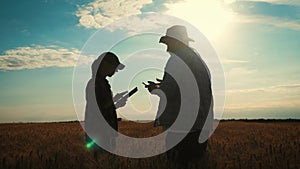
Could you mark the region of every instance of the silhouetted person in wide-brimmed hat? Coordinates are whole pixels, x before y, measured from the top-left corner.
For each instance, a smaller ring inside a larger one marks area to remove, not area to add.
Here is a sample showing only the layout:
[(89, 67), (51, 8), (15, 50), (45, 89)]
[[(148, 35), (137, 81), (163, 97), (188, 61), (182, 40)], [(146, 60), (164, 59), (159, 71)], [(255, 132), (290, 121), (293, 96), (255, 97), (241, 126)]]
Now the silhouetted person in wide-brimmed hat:
[[(212, 129), (213, 115), (213, 100), (211, 86), (210, 73), (208, 67), (195, 50), (189, 47), (189, 42), (194, 41), (188, 37), (187, 31), (185, 27), (180, 25), (176, 25), (167, 29), (166, 35), (160, 38), (159, 42), (167, 45), (167, 52), (169, 52), (171, 56), (166, 65), (164, 75), (162, 80), (158, 80), (160, 83), (156, 83), (149, 81), (149, 85), (145, 85), (151, 93), (155, 89), (160, 89), (165, 94), (166, 100), (164, 103), (162, 96), (160, 99), (159, 108), (155, 121), (155, 126), (162, 126), (165, 131), (174, 123), (178, 115), (182, 101), (181, 98), (180, 88), (175, 79), (167, 71), (173, 70), (179, 77), (186, 76), (181, 70), (180, 66), (176, 60), (176, 58), (180, 58), (191, 71), (197, 83), (200, 98), (199, 109), (197, 113), (197, 117), (191, 129), (188, 131), (181, 130), (179, 126), (174, 130), (168, 130), (166, 141), (166, 146), (168, 147), (173, 138), (183, 132), (188, 134), (174, 147), (167, 152), (168, 159), (174, 163), (180, 168), (186, 168), (191, 164), (198, 162), (204, 156), (207, 145), (207, 140), (202, 143), (199, 143), (200, 132), (203, 132), (207, 139), (209, 134)], [(162, 113), (160, 108), (162, 104), (166, 103), (165, 108)], [(186, 121), (184, 123), (190, 123), (192, 122)], [(205, 123), (208, 118), (209, 122)]]

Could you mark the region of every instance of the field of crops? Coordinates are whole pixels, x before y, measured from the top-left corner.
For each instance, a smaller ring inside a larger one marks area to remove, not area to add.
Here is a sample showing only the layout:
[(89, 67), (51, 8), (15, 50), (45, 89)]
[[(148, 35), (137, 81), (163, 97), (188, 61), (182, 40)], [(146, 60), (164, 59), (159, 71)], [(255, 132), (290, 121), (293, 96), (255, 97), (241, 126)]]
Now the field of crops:
[[(111, 154), (105, 154), (95, 158), (92, 151), (87, 150), (84, 145), (83, 138), (84, 132), (79, 123), (80, 122), (63, 122), (59, 123), (20, 123), (0, 124), (0, 161), (0, 169), (9, 169), (22, 168), (27, 169), (42, 168), (69, 169), (84, 168), (91, 169), (95, 168), (108, 169), (163, 169), (174, 168), (168, 161), (165, 154), (143, 159), (134, 159), (116, 156)], [(300, 122), (292, 121), (253, 122), (239, 121), (225, 121), (220, 123), (217, 129), (209, 141), (208, 151), (207, 156), (204, 161), (199, 162), (199, 168), (232, 168), (236, 169), (253, 168), (300, 168)], [(151, 123), (120, 122), (119, 126), (120, 132), (130, 136), (139, 137), (148, 137), (159, 134), (162, 128), (153, 128)]]

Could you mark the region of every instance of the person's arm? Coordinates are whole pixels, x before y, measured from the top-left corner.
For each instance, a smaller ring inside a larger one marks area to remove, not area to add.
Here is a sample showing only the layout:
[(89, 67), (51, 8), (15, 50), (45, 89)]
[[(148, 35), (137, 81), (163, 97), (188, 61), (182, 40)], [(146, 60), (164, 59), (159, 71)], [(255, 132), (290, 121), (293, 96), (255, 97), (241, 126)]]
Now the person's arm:
[(111, 112), (114, 108), (115, 110), (115, 106), (113, 101), (112, 96), (110, 89), (111, 88), (106, 87), (105, 84), (99, 84), (95, 86), (95, 90), (97, 103), (102, 114), (104, 113), (105, 115), (107, 112)]
[(116, 109), (120, 108), (125, 106), (128, 98), (129, 97), (125, 94), (129, 92), (127, 91), (123, 91), (125, 92), (118, 93), (113, 97), (113, 101), (115, 105)]
[(147, 84), (143, 82), (143, 83), (145, 87), (146, 88), (147, 88), (150, 93), (155, 89), (160, 89), (160, 87), (161, 83), (155, 83), (151, 81), (148, 81), (148, 84)]

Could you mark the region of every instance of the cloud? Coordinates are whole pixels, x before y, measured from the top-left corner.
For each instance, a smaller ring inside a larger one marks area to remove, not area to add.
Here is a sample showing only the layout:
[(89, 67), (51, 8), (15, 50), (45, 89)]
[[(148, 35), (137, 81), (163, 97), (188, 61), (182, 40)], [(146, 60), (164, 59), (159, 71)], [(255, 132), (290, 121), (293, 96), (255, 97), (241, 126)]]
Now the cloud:
[(222, 1), (226, 4), (231, 4), (231, 3), (244, 1), (249, 2), (264, 2), (276, 4), (292, 5), (296, 5), (294, 6), (300, 5), (300, 1), (298, 0), (224, 0)]
[(294, 92), (294, 90), (299, 90), (300, 93), (300, 83), (291, 83), (293, 84), (288, 84), (278, 85), (266, 87), (257, 88), (245, 89), (229, 90), (226, 92), (230, 94), (241, 93), (239, 94), (244, 93), (261, 92), (281, 92), (279, 93), (288, 92)]
[(79, 6), (76, 15), (79, 19), (79, 23), (78, 25), (88, 28), (95, 28), (97, 29), (105, 26), (122, 17), (137, 14), (142, 14), (141, 9), (146, 5), (152, 3), (152, 0), (141, 0), (137, 1), (131, 0), (114, 0), (108, 1), (96, 0), (94, 1), (87, 4), (88, 5)]
[(257, 70), (253, 69), (249, 69), (245, 67), (235, 67), (233, 68), (227, 72), (225, 72), (226, 76), (231, 78), (234, 77), (243, 77), (247, 75), (253, 74), (257, 72)]
[[(256, 3), (264, 2), (272, 4), (295, 6), (300, 6), (300, 0), (225, 0), (221, 1), (217, 0), (207, 1), (204, 2), (195, 0), (173, 1), (168, 0), (164, 2), (160, 2), (160, 5), (165, 7), (161, 9), (161, 12), (184, 19), (195, 25), (208, 36), (216, 36), (222, 32), (230, 22), (247, 23), (255, 23), (272, 25), (276, 27), (296, 30), (300, 30), (300, 21), (296, 19), (292, 19), (263, 15), (252, 15), (240, 13), (236, 16), (234, 10), (228, 9), (232, 6), (223, 7), (220, 2), (227, 4), (233, 4), (239, 2), (251, 2)], [(142, 0), (138, 1), (128, 0), (115, 0), (109, 1), (95, 0), (85, 5), (79, 6), (75, 14), (78, 18), (79, 22), (78, 25), (87, 28), (95, 28), (97, 29), (102, 28), (123, 17), (138, 14), (143, 14), (143, 9), (150, 5), (157, 4), (156, 1), (150, 0)], [(126, 30), (130, 34), (137, 32), (153, 30), (157, 26), (158, 18), (151, 18), (133, 17), (116, 23), (108, 29), (113, 32), (116, 29)], [(197, 16), (193, 13), (198, 12)], [(272, 5), (268, 6), (272, 8)], [(208, 21), (207, 18), (211, 18)]]
[(252, 0), (248, 1), (242, 0), (236, 1), (238, 0), (228, 0), (223, 2), (230, 4), (226, 7), (231, 8), (232, 12), (235, 16), (232, 22), (243, 23), (254, 23), (267, 25), (271, 25), (275, 27), (280, 28), (295, 30), (300, 30), (300, 22), (299, 18), (300, 14), (300, 1), (290, 1), (284, 0), (286, 1), (276, 0)]
[(224, 64), (229, 64), (242, 63), (248, 63), (248, 61), (242, 60), (227, 59), (226, 59), (221, 59), (221, 62)]
[(283, 101), (277, 100), (279, 101), (275, 101), (263, 100), (265, 101), (255, 102), (249, 102), (249, 101), (245, 103), (234, 104), (226, 105), (225, 110), (228, 111), (234, 111), (238, 110), (242, 111), (243, 110), (256, 109), (273, 108), (275, 109), (280, 108), (299, 108), (300, 102), (300, 100), (293, 100)]
[(235, 21), (239, 23), (257, 23), (270, 25), (281, 28), (285, 28), (293, 30), (300, 30), (300, 20), (290, 20), (282, 18), (276, 17), (265, 16), (259, 15), (240, 15)]
[[(139, 59), (143, 60), (146, 59), (155, 59), (165, 61), (169, 58), (169, 54), (164, 51), (153, 51), (156, 49), (151, 50), (139, 51), (131, 55), (130, 58)], [(149, 53), (144, 53), (147, 52)]]
[[(74, 48), (70, 49), (61, 48), (56, 46), (47, 46), (33, 45), (28, 47), (20, 47), (13, 49), (5, 51), (0, 57), (0, 71), (20, 70), (27, 69), (32, 69), (48, 67), (71, 67), (76, 65), (80, 54), (80, 50)], [(80, 64), (86, 64), (90, 63), (93, 59), (93, 57), (84, 56), (80, 56)]]
[(187, 0), (174, 3), (167, 3), (166, 6), (169, 9), (165, 11), (166, 14), (180, 18), (185, 20), (192, 24), (196, 27), (202, 32), (210, 39), (214, 39), (224, 32), (228, 27), (228, 23), (230, 23), (233, 18), (233, 13), (226, 8), (221, 2), (220, 0)]
[(260, 23), (272, 25), (276, 27), (283, 28), (285, 28), (295, 30), (300, 30), (300, 20), (290, 20), (277, 17), (259, 16), (251, 15), (253, 16), (241, 16), (240, 18), (240, 22), (249, 23)]
[(299, 108), (300, 104), (300, 95), (297, 93), (300, 93), (300, 83), (292, 83), (288, 84), (277, 85), (264, 87), (242, 89), (228, 90), (226, 91), (227, 99), (226, 110), (232, 111), (239, 110), (259, 109), (264, 108)]
[(165, 28), (173, 25), (179, 22), (178, 21), (178, 20), (172, 17), (166, 16), (168, 15), (163, 15), (155, 13), (146, 13), (148, 14), (130, 16), (126, 18), (119, 20), (115, 21), (114, 24), (107, 26), (106, 29), (110, 31), (121, 30), (125, 31), (129, 34), (132, 35), (137, 33), (146, 32), (154, 32), (156, 31), (165, 32)]
[[(111, 31), (118, 29), (127, 31), (130, 34), (137, 32), (148, 31), (154, 31), (162, 23), (170, 22), (170, 16), (167, 20), (159, 17), (134, 17), (128, 18), (116, 23), (113, 21), (118, 21), (118, 19), (128, 16), (138, 14), (144, 14), (151, 9), (162, 14), (174, 16), (185, 20), (196, 26), (210, 36), (214, 37), (221, 33), (225, 29), (226, 25), (231, 18), (230, 13), (223, 9), (219, 0), (204, 1), (192, 0), (168, 0), (162, 1), (142, 0), (138, 1), (124, 0), (102, 1), (96, 0), (83, 6), (79, 6), (77, 12), (75, 13), (79, 20), (79, 25), (88, 28), (93, 28), (100, 29), (114, 22), (114, 26), (107, 28)], [(154, 7), (158, 5), (160, 7)], [(211, 18), (208, 21), (207, 18)]]

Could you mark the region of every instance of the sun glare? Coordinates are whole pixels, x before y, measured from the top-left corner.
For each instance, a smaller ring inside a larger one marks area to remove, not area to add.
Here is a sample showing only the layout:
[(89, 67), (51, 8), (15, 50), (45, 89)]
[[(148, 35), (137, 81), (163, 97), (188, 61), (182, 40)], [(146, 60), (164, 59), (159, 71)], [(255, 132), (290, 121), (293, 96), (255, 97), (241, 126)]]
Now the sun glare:
[(234, 16), (233, 13), (226, 9), (226, 8), (220, 1), (214, 0), (207, 1), (191, 0), (186, 0), (188, 1), (181, 2), (174, 4), (167, 4), (168, 9), (167, 14), (183, 19), (187, 21), (198, 28), (202, 33), (210, 39), (214, 39), (218, 38), (221, 34), (225, 33), (228, 28), (230, 20), (231, 22)]

